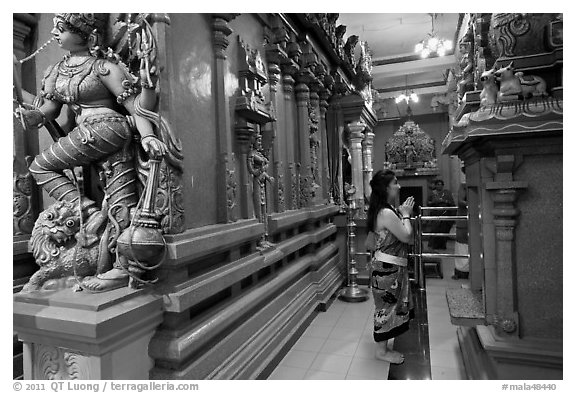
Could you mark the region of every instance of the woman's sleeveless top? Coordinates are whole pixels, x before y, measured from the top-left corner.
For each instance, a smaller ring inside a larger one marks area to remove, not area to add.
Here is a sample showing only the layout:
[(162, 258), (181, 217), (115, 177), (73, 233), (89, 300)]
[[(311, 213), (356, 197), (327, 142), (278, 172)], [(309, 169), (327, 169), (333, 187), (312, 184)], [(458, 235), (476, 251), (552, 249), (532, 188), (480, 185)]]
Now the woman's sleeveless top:
[[(375, 232), (378, 236), (376, 244), (376, 249), (386, 254), (392, 255), (403, 258), (407, 257), (407, 245), (401, 241), (391, 232), (387, 229), (383, 229)], [(391, 210), (398, 216), (400, 217), (399, 213), (392, 209)]]

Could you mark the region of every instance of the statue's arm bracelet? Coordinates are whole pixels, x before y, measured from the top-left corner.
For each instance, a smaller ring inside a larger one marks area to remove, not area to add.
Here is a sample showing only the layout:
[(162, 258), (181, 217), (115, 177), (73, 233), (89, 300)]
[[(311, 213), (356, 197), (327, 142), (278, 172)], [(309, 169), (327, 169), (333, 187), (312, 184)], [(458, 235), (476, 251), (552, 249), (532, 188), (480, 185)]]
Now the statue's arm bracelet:
[(122, 83), (124, 90), (122, 93), (118, 95), (116, 99), (119, 104), (121, 104), (127, 99), (131, 96), (137, 93), (137, 90), (135, 86), (127, 80), (124, 80)]

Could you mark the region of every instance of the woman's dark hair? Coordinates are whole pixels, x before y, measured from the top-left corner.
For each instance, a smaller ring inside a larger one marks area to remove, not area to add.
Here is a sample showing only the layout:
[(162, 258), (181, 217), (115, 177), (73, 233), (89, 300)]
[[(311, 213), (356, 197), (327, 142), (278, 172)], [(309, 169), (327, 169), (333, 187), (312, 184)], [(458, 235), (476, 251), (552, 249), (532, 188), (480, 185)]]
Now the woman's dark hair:
[(393, 208), (388, 202), (388, 195), (387, 188), (395, 178), (394, 172), (390, 170), (378, 170), (370, 182), (371, 192), (367, 217), (367, 224), (369, 231), (375, 231), (376, 219), (378, 214), (381, 209), (386, 207)]

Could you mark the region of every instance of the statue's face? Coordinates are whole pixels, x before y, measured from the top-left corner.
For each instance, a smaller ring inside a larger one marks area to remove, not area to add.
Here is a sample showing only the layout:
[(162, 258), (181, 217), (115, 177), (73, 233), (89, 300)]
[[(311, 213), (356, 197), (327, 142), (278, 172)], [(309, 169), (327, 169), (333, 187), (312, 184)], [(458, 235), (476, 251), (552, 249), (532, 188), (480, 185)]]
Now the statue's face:
[(67, 50), (71, 52), (79, 51), (87, 49), (87, 44), (83, 38), (79, 34), (69, 31), (66, 27), (65, 23), (59, 18), (54, 18), (54, 27), (51, 32), (51, 33), (55, 38), (61, 48)]

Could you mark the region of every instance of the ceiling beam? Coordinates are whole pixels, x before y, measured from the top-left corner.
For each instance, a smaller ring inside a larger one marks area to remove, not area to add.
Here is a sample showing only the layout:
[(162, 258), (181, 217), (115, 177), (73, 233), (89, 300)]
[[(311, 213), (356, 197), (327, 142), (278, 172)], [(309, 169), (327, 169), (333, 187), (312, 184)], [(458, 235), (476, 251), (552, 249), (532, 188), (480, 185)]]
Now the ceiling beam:
[[(434, 82), (430, 83), (422, 84), (418, 85), (408, 86), (408, 91), (414, 91), (417, 95), (430, 94), (443, 94), (447, 92), (447, 86), (445, 82)], [(378, 89), (378, 99), (385, 99), (396, 98), (400, 92), (405, 92), (406, 88), (404, 87), (398, 88)]]
[(427, 72), (437, 70), (437, 69), (444, 70), (456, 64), (457, 60), (453, 54), (449, 56), (437, 57), (425, 59), (420, 58), (417, 60), (400, 63), (391, 63), (379, 66), (374, 66), (372, 70), (372, 76), (376, 78), (379, 76), (390, 77)]

